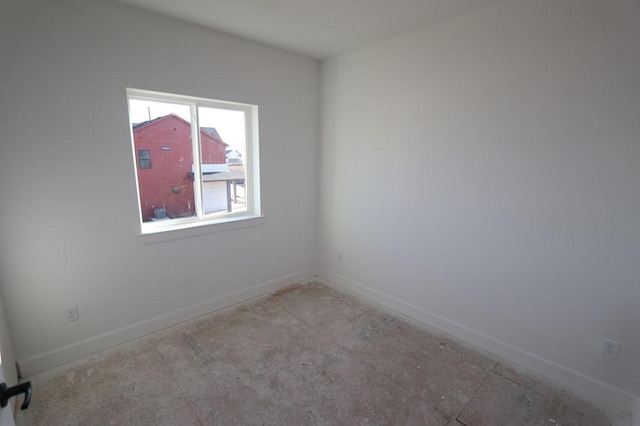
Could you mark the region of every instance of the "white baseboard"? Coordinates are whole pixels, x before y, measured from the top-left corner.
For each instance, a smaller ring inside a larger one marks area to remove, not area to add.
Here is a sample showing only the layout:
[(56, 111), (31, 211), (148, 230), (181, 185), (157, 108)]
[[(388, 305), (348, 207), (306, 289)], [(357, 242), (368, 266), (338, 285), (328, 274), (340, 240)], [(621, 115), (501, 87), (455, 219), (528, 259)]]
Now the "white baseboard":
[(450, 335), (469, 345), (509, 363), (523, 367), (572, 392), (603, 407), (613, 410), (619, 416), (624, 417), (627, 424), (633, 412), (634, 426), (640, 426), (640, 404), (636, 396), (598, 380), (546, 359), (503, 341), (499, 340), (412, 304), (371, 288), (361, 283), (325, 270), (319, 270), (319, 279), (328, 285), (337, 287), (360, 296), (373, 302), (416, 320), (425, 325)]
[(222, 296), (211, 299), (125, 327), (96, 336), (59, 348), (21, 360), (16, 361), (20, 372), (23, 377), (28, 377), (66, 363), (98, 352), (163, 329), (236, 304), (274, 291), (286, 285), (306, 280), (316, 275), (315, 270), (311, 269), (295, 273)]

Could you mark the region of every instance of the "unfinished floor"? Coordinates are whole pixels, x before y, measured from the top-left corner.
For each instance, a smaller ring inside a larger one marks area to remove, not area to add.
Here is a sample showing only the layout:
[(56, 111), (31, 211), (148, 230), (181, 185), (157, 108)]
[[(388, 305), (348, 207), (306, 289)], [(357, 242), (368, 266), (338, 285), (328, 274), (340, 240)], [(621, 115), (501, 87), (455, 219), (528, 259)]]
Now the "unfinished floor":
[(517, 372), (489, 357), (468, 349), (448, 338), (430, 333), (421, 327), (324, 285), (308, 284), (293, 289), (212, 314), (67, 365), (31, 378), (34, 389), (32, 404), (27, 411), (16, 413), (16, 425), (422, 425), (475, 426), (525, 425), (600, 426), (620, 423), (595, 407), (565, 392)]

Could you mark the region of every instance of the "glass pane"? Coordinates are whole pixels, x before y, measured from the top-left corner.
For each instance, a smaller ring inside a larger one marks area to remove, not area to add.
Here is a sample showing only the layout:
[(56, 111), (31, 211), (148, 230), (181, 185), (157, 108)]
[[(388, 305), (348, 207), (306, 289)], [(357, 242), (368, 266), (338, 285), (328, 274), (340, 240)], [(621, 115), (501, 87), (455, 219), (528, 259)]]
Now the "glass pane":
[(228, 110), (209, 107), (198, 107), (198, 117), (200, 125), (201, 138), (202, 180), (204, 214), (247, 211), (246, 196), (245, 167), (246, 147), (245, 113), (241, 111)]
[(133, 130), (134, 148), (138, 156), (137, 166), (138, 182), (142, 218), (144, 222), (169, 220), (177, 218), (196, 216), (192, 167), (193, 163), (193, 150), (191, 133), (190, 108), (186, 105), (131, 99), (129, 103), (131, 125)]

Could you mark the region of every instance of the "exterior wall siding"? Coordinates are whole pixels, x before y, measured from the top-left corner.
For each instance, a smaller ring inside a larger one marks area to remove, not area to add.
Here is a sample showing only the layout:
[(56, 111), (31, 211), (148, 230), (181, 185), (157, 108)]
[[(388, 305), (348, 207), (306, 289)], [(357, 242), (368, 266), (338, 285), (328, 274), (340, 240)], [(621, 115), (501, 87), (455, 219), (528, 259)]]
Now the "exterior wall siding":
[[(195, 206), (192, 167), (193, 159), (190, 123), (174, 115), (168, 115), (134, 128), (134, 145), (136, 152), (136, 165), (138, 176), (139, 191), (143, 221), (150, 221), (154, 216), (154, 210), (158, 208), (164, 208), (167, 216), (174, 217), (193, 216), (195, 212)], [(226, 160), (225, 155), (226, 144), (203, 131), (201, 132), (202, 158), (202, 164), (225, 164)], [(140, 150), (149, 150), (151, 163), (151, 168), (140, 168)]]

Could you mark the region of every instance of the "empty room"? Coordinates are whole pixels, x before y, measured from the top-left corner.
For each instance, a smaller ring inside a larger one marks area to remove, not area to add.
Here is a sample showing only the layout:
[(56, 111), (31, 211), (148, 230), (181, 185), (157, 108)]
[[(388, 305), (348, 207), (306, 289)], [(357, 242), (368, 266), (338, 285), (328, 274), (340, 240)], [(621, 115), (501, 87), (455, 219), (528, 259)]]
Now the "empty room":
[(1, 0), (0, 19), (0, 425), (239, 425), (640, 426), (640, 0)]

